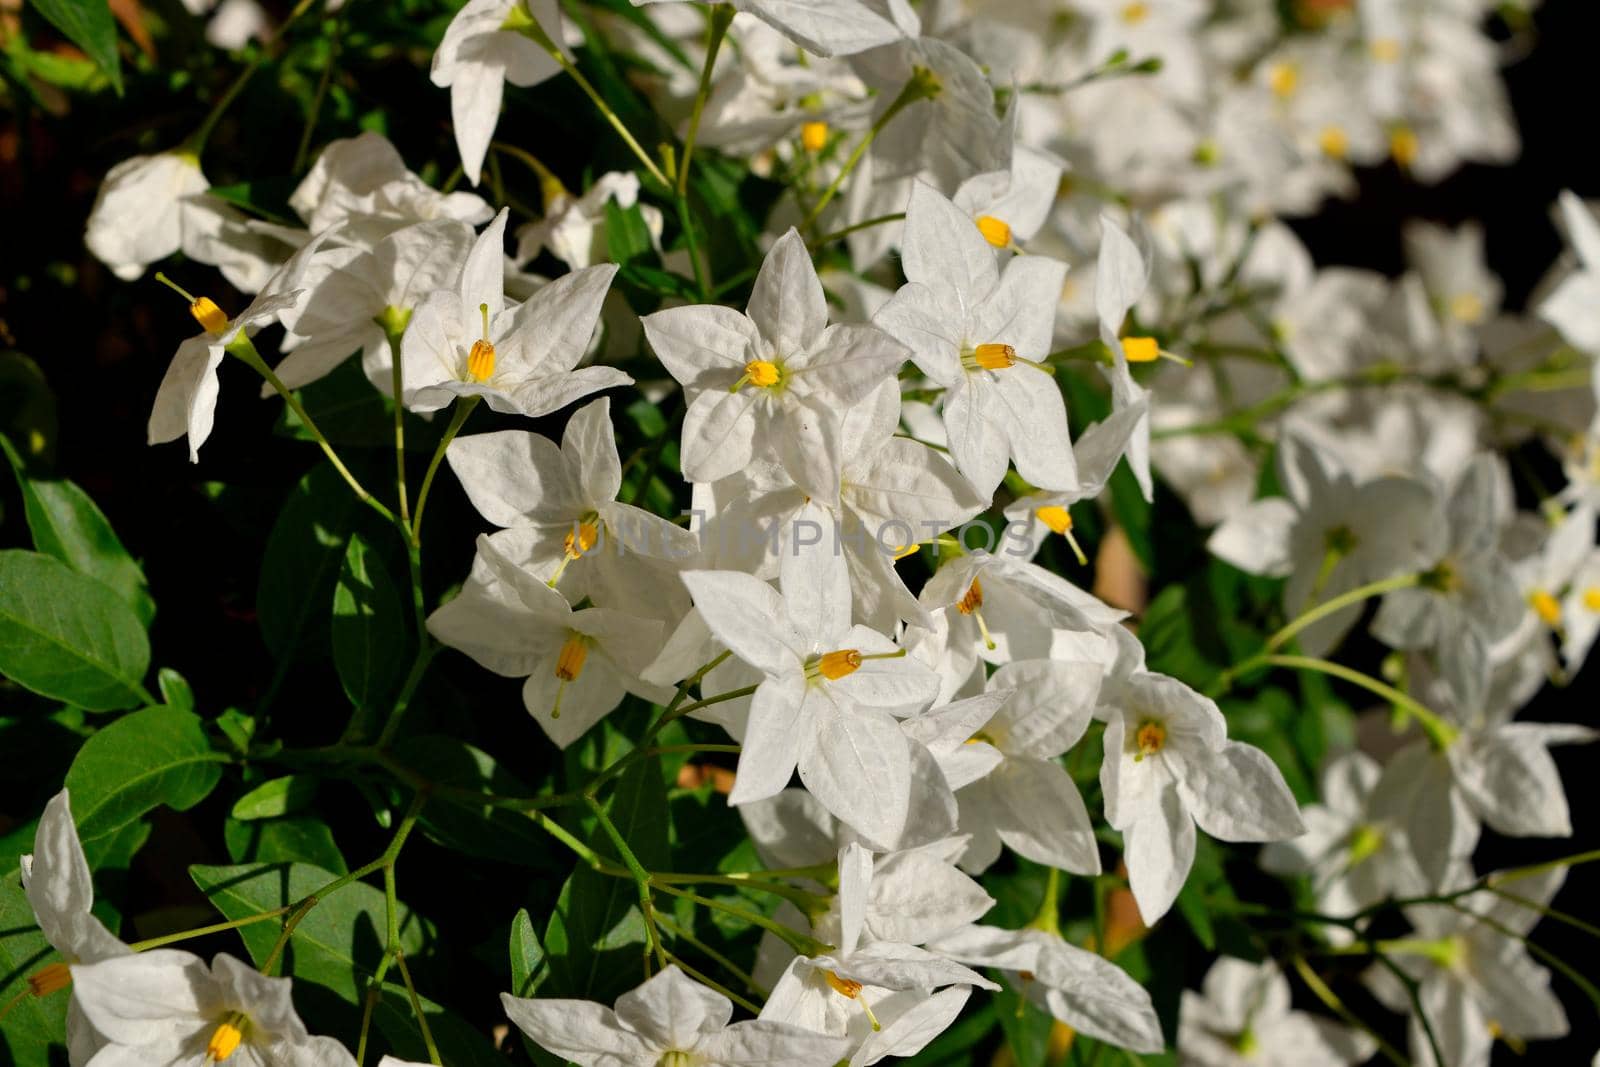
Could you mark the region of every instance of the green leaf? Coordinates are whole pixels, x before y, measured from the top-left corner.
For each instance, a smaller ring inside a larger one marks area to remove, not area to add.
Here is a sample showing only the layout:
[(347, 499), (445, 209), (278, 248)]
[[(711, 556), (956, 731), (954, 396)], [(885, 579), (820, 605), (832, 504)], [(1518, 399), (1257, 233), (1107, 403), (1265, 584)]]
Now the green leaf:
[(513, 994), (522, 997), (531, 996), (536, 985), (536, 978), (544, 961), (544, 950), (538, 939), (528, 912), (525, 908), (519, 910), (513, 920), (511, 927), (509, 950)]
[(139, 711), (113, 722), (86, 740), (66, 775), (65, 784), (71, 790), (72, 804), (81, 839), (93, 867), (120, 829), (161, 804), (181, 811), (193, 807), (208, 795), (220, 779), (223, 755), (212, 748), (197, 715), (160, 705)]
[(994, 994), (995, 1013), (1000, 1023), (1017, 1067), (1044, 1067), (1048, 1057), (1050, 1034), (1055, 1020), (1047, 1013), (1008, 988)]
[(357, 532), (350, 537), (333, 596), (332, 641), (335, 665), (345, 692), (355, 707), (371, 708), (397, 687), (403, 671), (407, 645), (401, 598), (378, 556), (372, 552)]
[(272, 779), (251, 790), (236, 801), (231, 812), (233, 818), (242, 821), (274, 818), (295, 812), (307, 806), (315, 795), (318, 783), (314, 775), (296, 774)]
[(284, 506), (268, 538), (261, 569), (257, 597), (257, 611), (263, 639), (275, 657), (285, 659), (326, 652), (329, 638), (327, 609), (341, 569), (360, 503), (329, 464), (319, 464), (301, 479)]
[(165, 704), (182, 710), (195, 711), (195, 700), (192, 688), (184, 677), (173, 668), (161, 668), (158, 673), (158, 683), (160, 694)]
[(0, 1022), (0, 1059), (17, 1067), (50, 1067), (50, 1049), (65, 1043), (65, 1014), (69, 997), (66, 991), (44, 999), (22, 994), (27, 990), (27, 977), (58, 958), (38, 928), (20, 881), (18, 869), (14, 865), (0, 877), (0, 1005), (12, 1005), (13, 1000), (21, 996)]
[(237, 863), (278, 863), (301, 862), (314, 864), (336, 874), (344, 874), (348, 868), (327, 824), (315, 815), (303, 814), (248, 822), (230, 818), (224, 822), (224, 838), (230, 857)]
[(619, 264), (626, 265), (636, 258), (649, 255), (654, 251), (649, 228), (637, 203), (626, 209), (621, 208), (614, 199), (608, 199), (604, 204), (606, 251), (605, 257)]
[(131, 607), (103, 584), (79, 574), (51, 556), (19, 550), (0, 551), (0, 674), (35, 692), (92, 710), (102, 711), (129, 707), (149, 699), (141, 681), (149, 665), (150, 651), (144, 627)]
[(32, 6), (65, 36), (84, 51), (105, 72), (119, 97), (123, 90), (117, 46), (116, 26), (107, 0), (31, 0)]
[(141, 623), (148, 626), (156, 607), (148, 593), (143, 572), (118, 539), (106, 517), (83, 490), (70, 481), (38, 479), (28, 476), (22, 459), (8, 438), (0, 435), (0, 450), (4, 451), (21, 491), (26, 519), (37, 551), (60, 560), (79, 573), (102, 582), (132, 606)]
[[(420, 829), (446, 847), (480, 859), (530, 866), (556, 873), (562, 869), (553, 864), (548, 839), (524, 814), (477, 802), (456, 792), (439, 795), (424, 809), (419, 819)], [(442, 735), (411, 735), (396, 745), (394, 755), (399, 763), (434, 782), (458, 789), (502, 796), (530, 796), (532, 791), (508, 772), (488, 754), (460, 740)]]
[[(550, 973), (540, 992), (556, 995), (581, 995), (607, 1003), (636, 984), (646, 941), (644, 922), (638, 908), (636, 887), (628, 880), (604, 875), (581, 863), (563, 886), (545, 931), (544, 944)], [(667, 797), (657, 759), (640, 760), (619, 778), (607, 813), (625, 841), (646, 869), (665, 870), (668, 857)], [(598, 831), (590, 842), (600, 853), (615, 855), (608, 838)]]

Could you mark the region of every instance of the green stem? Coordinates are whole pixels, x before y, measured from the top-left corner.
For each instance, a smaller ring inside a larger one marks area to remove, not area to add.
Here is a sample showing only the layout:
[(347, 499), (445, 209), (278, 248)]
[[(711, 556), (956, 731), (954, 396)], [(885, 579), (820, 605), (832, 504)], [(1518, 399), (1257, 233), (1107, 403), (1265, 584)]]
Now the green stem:
[(1411, 573), (1392, 577), (1369, 583), (1348, 591), (1309, 609), (1275, 633), (1266, 641), (1265, 650), (1272, 653), (1307, 628), (1319, 621), (1351, 605), (1400, 589), (1416, 586), (1421, 580), (1421, 574)]
[(425, 629), (419, 633), (420, 647), (376, 744), (379, 749), (387, 748), (393, 739), (416, 691), (434, 655), (441, 647), (430, 642)]
[(621, 833), (608, 816), (603, 805), (592, 796), (586, 795), (585, 801), (601, 827), (616, 849), (619, 858), (627, 868), (637, 887), (639, 904), (645, 922), (649, 947), (656, 957), (658, 969), (664, 969), (667, 964), (665, 953), (655, 921), (655, 911), (651, 889), (651, 875), (641, 864)]
[(691, 161), (696, 144), (704, 108), (709, 96), (715, 63), (723, 41), (736, 12), (730, 3), (717, 3), (712, 5), (707, 30), (706, 53), (700, 76), (697, 93), (694, 100), (678, 169), (676, 191), (680, 202), (686, 198)]
[(700, 940), (689, 930), (681, 926), (664, 914), (658, 914), (657, 922), (677, 939), (685, 942), (737, 978), (754, 994), (765, 999), (768, 994), (767, 990), (759, 984), (749, 972), (739, 966), (726, 956)]
[(190, 929), (130, 943), (128, 947), (134, 952), (141, 952), (190, 939), (246, 926), (274, 918), (288, 912), (293, 905), (286, 905), (275, 909), (237, 919)]
[(524, 22), (520, 22), (511, 28), (523, 34), (540, 46), (580, 87), (651, 175), (665, 188), (672, 188), (672, 183), (668, 181), (653, 158), (643, 149), (621, 120), (568, 56), (555, 44), (541, 25), (529, 14)]
[(1247, 673), (1257, 667), (1269, 666), (1312, 671), (1329, 675), (1358, 686), (1415, 715), (1435, 747), (1442, 750), (1452, 744), (1460, 732), (1436, 713), (1407, 694), (1363, 673), (1328, 660), (1296, 655), (1259, 655), (1230, 670), (1229, 674), (1234, 677)]
[(710, 302), (712, 287), (707, 267), (703, 263), (697, 237), (689, 211), (686, 196), (680, 193), (675, 199), (675, 208), (680, 226), (683, 231), (698, 293), (702, 302)]
[(870, 218), (847, 226), (818, 238), (808, 243), (808, 249), (813, 252), (835, 241), (840, 240), (854, 233), (878, 226), (904, 220), (906, 216), (904, 212), (897, 212)]
[(442, 1059), (434, 1039), (419, 997), (417, 993), (403, 951), (396, 947), (394, 953), (395, 962), (400, 973), (417, 1022), (420, 1033), (429, 1056), (429, 1062), (437, 1067), (441, 1067)]
[(739, 1006), (756, 1015), (760, 1015), (761, 1007), (721, 983), (717, 982), (684, 961), (681, 957), (669, 952), (666, 957), (690, 977), (716, 992), (721, 994)]
[(846, 178), (851, 174), (874, 140), (893, 118), (912, 103), (933, 98), (941, 89), (940, 83), (932, 71), (921, 67), (914, 67), (911, 75), (904, 87), (885, 110), (873, 123), (847, 159), (842, 168), (805, 217), (802, 226), (809, 229), (838, 192)]
[(1296, 956), (1290, 961), (1307, 986), (1327, 1007), (1348, 1024), (1365, 1032), (1373, 1039), (1377, 1047), (1388, 1060), (1400, 1067), (1409, 1067), (1410, 1061), (1400, 1053), (1374, 1029), (1344, 1005), (1342, 1001), (1301, 956)]
[(741, 919), (772, 933), (801, 955), (814, 956), (832, 951), (832, 947), (761, 914), (669, 885), (656, 885), (656, 889), (669, 895), (676, 896)]
[(426, 470), (424, 479), (418, 495), (416, 511), (413, 519), (411, 532), (413, 540), (419, 540), (425, 506), (429, 497), (435, 476), (449, 445), (477, 406), (481, 398), (477, 396), (470, 396), (458, 402), (451, 420), (439, 442)]

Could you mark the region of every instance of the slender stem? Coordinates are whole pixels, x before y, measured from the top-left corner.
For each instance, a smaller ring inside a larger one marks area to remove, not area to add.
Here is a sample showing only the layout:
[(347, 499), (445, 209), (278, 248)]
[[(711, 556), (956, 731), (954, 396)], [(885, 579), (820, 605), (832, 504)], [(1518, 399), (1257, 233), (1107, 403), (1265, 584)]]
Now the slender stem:
[(555, 44), (541, 25), (530, 16), (525, 22), (514, 27), (539, 45), (577, 83), (650, 174), (665, 188), (672, 188), (672, 183), (668, 181), (653, 158), (643, 149), (621, 120), (568, 56)]
[(342, 47), (343, 35), (347, 23), (344, 19), (336, 16), (333, 20), (334, 33), (329, 45), (329, 55), (321, 73), (311, 106), (308, 111), (290, 173), (298, 174), (304, 166), (319, 117), (326, 98)]
[(585, 800), (598, 822), (617, 850), (619, 858), (627, 868), (636, 884), (640, 908), (645, 922), (650, 949), (655, 955), (658, 969), (663, 969), (667, 966), (665, 952), (655, 920), (655, 912), (651, 890), (651, 875), (641, 864), (618, 829), (610, 819), (601, 803), (592, 796), (585, 795)]
[(712, 5), (707, 30), (706, 53), (688, 125), (678, 170), (676, 189), (680, 201), (686, 198), (691, 161), (696, 144), (704, 108), (709, 96), (715, 63), (722, 43), (736, 11), (731, 3), (717, 3)]
[(1420, 997), (1419, 983), (1389, 957), (1380, 953), (1376, 956), (1377, 962), (1392, 974), (1406, 990), (1412, 1011), (1424, 1032), (1432, 1057), (1432, 1063), (1441, 1065), (1447, 1062), (1442, 1054), (1438, 1040)]
[(818, 238), (808, 243), (808, 249), (814, 251), (857, 232), (878, 226), (904, 220), (906, 216), (904, 211), (869, 218), (847, 226)]
[(448, 447), (479, 403), (480, 397), (472, 396), (459, 401), (451, 419), (430, 461), (418, 496), (416, 509), (412, 524), (412, 536), (414, 540), (420, 539), (424, 509), (430, 494), (434, 478)]
[(387, 747), (393, 739), (416, 691), (433, 657), (441, 647), (432, 643), (424, 630), (419, 635), (421, 645), (394, 704), (389, 717), (380, 734), (376, 747), (382, 749)]
[(925, 68), (916, 67), (905, 85), (886, 109), (873, 123), (847, 159), (839, 172), (807, 214), (802, 225), (809, 229), (838, 192), (844, 181), (853, 171), (871, 144), (892, 119), (908, 106), (920, 100), (929, 99), (940, 91), (940, 84), (934, 74)]
[(1363, 585), (1339, 595), (1309, 609), (1271, 636), (1265, 644), (1266, 651), (1273, 652), (1304, 630), (1324, 618), (1354, 604), (1400, 589), (1416, 586), (1421, 580), (1420, 574), (1412, 573), (1388, 578)]
[(700, 940), (688, 929), (679, 925), (665, 914), (658, 914), (657, 919), (658, 923), (676, 938), (685, 942), (736, 977), (753, 993), (765, 999), (769, 992), (758, 983), (750, 973), (739, 966), (726, 956)]
[(1326, 1006), (1348, 1024), (1363, 1031), (1374, 1040), (1381, 1053), (1391, 1062), (1401, 1067), (1409, 1067), (1409, 1060), (1401, 1054), (1372, 1027), (1344, 1005), (1342, 1001), (1301, 956), (1296, 956), (1290, 961), (1307, 986)]
[(769, 931), (777, 936), (798, 953), (809, 956), (820, 955), (832, 950), (832, 946), (820, 942), (764, 915), (670, 885), (656, 885), (656, 889), (667, 894), (683, 898), (738, 918)]
[(541, 811), (533, 810), (528, 813), (530, 818), (541, 828), (575, 853), (578, 857), (595, 870), (603, 870), (609, 866), (602, 857), (559, 823)]
[(1454, 741), (1459, 732), (1436, 713), (1407, 694), (1361, 672), (1327, 660), (1295, 655), (1262, 655), (1243, 663), (1237, 673), (1243, 673), (1256, 666), (1273, 666), (1324, 673), (1358, 686), (1415, 715), (1435, 746), (1442, 749)]
[(293, 905), (286, 905), (275, 909), (234, 920), (217, 923), (160, 936), (131, 943), (128, 947), (135, 952), (141, 952), (190, 939), (246, 926), (277, 917), (288, 912)]
[(703, 263), (693, 222), (689, 212), (686, 195), (680, 194), (675, 199), (675, 207), (681, 228), (684, 234), (699, 296), (703, 302), (709, 302), (711, 298), (712, 288), (707, 267)]
[(382, 997), (381, 988), (375, 984), (370, 984), (363, 999), (363, 1011), (356, 1053), (356, 1061), (359, 1067), (364, 1067), (366, 1050), (374, 1009)]
[(398, 503), (398, 511), (402, 524), (409, 526), (410, 518), (405, 461), (403, 387), (404, 375), (401, 351), (405, 326), (401, 325), (398, 329), (389, 328), (385, 331), (391, 354), (393, 401), (393, 434), (396, 465), (396, 480)]
[(443, 1063), (407, 965), (404, 952), (397, 947), (394, 953), (395, 963), (400, 973), (417, 1022), (419, 1030), (428, 1053), (430, 1063), (438, 1067)]
[(739, 1006), (753, 1014), (760, 1015), (761, 1007), (721, 983), (717, 982), (684, 961), (681, 957), (669, 952), (666, 957), (692, 978), (716, 992), (721, 994)]

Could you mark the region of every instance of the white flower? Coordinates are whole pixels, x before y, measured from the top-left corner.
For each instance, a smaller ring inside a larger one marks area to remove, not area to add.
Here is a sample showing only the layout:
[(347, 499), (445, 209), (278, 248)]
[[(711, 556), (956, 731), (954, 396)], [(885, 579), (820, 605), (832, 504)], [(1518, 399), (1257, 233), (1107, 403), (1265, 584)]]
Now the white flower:
[(1029, 546), (1027, 554), (1033, 557), (1051, 533), (1058, 534), (1067, 539), (1082, 564), (1088, 563), (1072, 532), (1073, 520), (1068, 510), (1073, 504), (1098, 496), (1108, 482), (1118, 463), (1128, 451), (1134, 435), (1147, 420), (1147, 404), (1137, 401), (1084, 430), (1073, 446), (1078, 485), (1067, 490), (1037, 492), (1018, 499), (1005, 509), (1008, 541), (1020, 540)]
[[(801, 47), (824, 58), (852, 54), (900, 39), (915, 31), (918, 20), (906, 0), (889, 0), (885, 3), (869, 3), (864, 0), (808, 0), (798, 3), (788, 0), (731, 0), (735, 9), (752, 14)], [(637, 6), (662, 0), (631, 0)]]
[(666, 702), (671, 691), (641, 682), (637, 677), (660, 647), (661, 622), (595, 606), (573, 610), (561, 594), (499, 553), (488, 537), (480, 536), (473, 574), (460, 594), (433, 612), (427, 621), (428, 630), (442, 643), (464, 652), (486, 669), (506, 677), (525, 677), (524, 706), (555, 744), (565, 749), (632, 692), (652, 702)]
[(105, 176), (88, 220), (85, 240), (89, 250), (125, 282), (139, 278), (147, 265), (177, 252), (184, 242), (187, 214), (192, 211), (197, 197), (210, 187), (196, 156), (181, 150), (150, 156), (135, 156), (120, 163)]
[(233, 1067), (349, 1067), (356, 1061), (336, 1039), (310, 1036), (293, 1007), (290, 979), (268, 977), (227, 954), (217, 954), (209, 968), (200, 957), (174, 949), (159, 949), (107, 960), (79, 968), (74, 976), (77, 995), (89, 1020), (111, 1043), (95, 1062), (136, 1063), (144, 1067), (199, 1067), (203, 1063), (227, 1061)]
[(1148, 992), (1111, 961), (1064, 941), (1057, 933), (1039, 929), (1010, 930), (976, 924), (937, 939), (929, 948), (958, 960), (1007, 972), (1010, 983), (1027, 999), (1083, 1034), (1138, 1052), (1158, 1052), (1165, 1048), (1160, 1025)]
[[(1284, 609), (1291, 615), (1363, 584), (1422, 566), (1440, 538), (1437, 501), (1427, 484), (1405, 477), (1384, 477), (1358, 482), (1318, 448), (1288, 433), (1278, 443), (1278, 477), (1286, 496), (1260, 499), (1219, 526), (1206, 543), (1211, 553), (1249, 573), (1289, 578), (1284, 590)], [(1360, 615), (1360, 604), (1333, 613), (1301, 631), (1298, 642), (1315, 656), (1334, 646)]]
[(1055, 203), (1063, 170), (1061, 162), (1046, 153), (1018, 144), (1013, 152), (1009, 169), (974, 175), (962, 183), (951, 198), (953, 203), (969, 215), (988, 242), (999, 251), (1029, 239), (1040, 230)]
[[(546, 202), (544, 219), (521, 226), (516, 232), (518, 244), (515, 258), (519, 264), (526, 264), (546, 248), (575, 271), (610, 258), (606, 242), (606, 204), (614, 202), (619, 209), (627, 210), (638, 204), (639, 178), (630, 172), (610, 172), (599, 177), (581, 197), (573, 197), (563, 188)], [(663, 221), (660, 210), (650, 205), (640, 205), (640, 211), (654, 244), (659, 252)]]
[(567, 423), (560, 446), (536, 433), (510, 430), (457, 438), (447, 449), (447, 458), (469, 499), (485, 519), (506, 530), (490, 538), (497, 550), (560, 590), (571, 604), (591, 599), (597, 606), (675, 622), (688, 607), (688, 598), (677, 582), (675, 571), (698, 553), (695, 535), (665, 519), (615, 499), (621, 484), (621, 466), (607, 398), (600, 398), (577, 410)]
[(842, 567), (798, 566), (786, 571), (782, 597), (765, 583), (744, 573), (720, 571), (687, 572), (682, 577), (708, 627), (735, 655), (764, 676), (752, 699), (731, 804), (741, 804), (770, 797), (783, 788), (797, 768), (803, 783), (831, 813), (876, 841), (894, 841), (904, 827), (909, 806), (911, 759), (908, 743), (893, 719), (921, 711), (935, 696), (938, 680), (885, 637), (862, 626), (852, 627), (848, 581)]
[(475, 186), (499, 116), (505, 82), (522, 87), (534, 86), (560, 72), (560, 64), (519, 28), (535, 23), (559, 48), (562, 40), (560, 13), (556, 0), (471, 0), (454, 15), (432, 60), (431, 79), (435, 85), (451, 89), (452, 120), (464, 173)]
[(520, 998), (502, 993), (502, 1004), (510, 1020), (541, 1048), (584, 1067), (659, 1067), (663, 1065), (703, 1065), (707, 1067), (761, 1067), (780, 1063), (790, 1067), (829, 1067), (845, 1055), (849, 1046), (844, 1040), (764, 1018), (731, 1023), (732, 1001), (690, 979), (671, 964), (637, 988), (619, 997), (614, 1010), (586, 1000)]
[(314, 234), (342, 224), (341, 239), (369, 247), (390, 231), (418, 222), (449, 218), (475, 227), (489, 221), (495, 213), (481, 197), (468, 192), (439, 193), (408, 169), (394, 145), (381, 135), (369, 131), (352, 138), (331, 141), (289, 198), (289, 203)]
[(1005, 475), (1008, 458), (1014, 458), (1021, 477), (1042, 488), (1064, 490), (1077, 485), (1065, 406), (1052, 373), (1042, 361), (1049, 355), (1054, 316), (1066, 269), (1063, 264), (1040, 256), (1015, 257), (1002, 273), (996, 266), (994, 251), (970, 217), (926, 183), (915, 183), (907, 210), (902, 266), (909, 281), (875, 316), (874, 321), (910, 347), (917, 367), (944, 390), (943, 415), (952, 459), (982, 497), (990, 497)]
[(792, 227), (770, 250), (757, 277), (746, 314), (711, 304), (663, 310), (643, 318), (644, 331), (657, 356), (684, 388), (689, 407), (684, 423), (681, 461), (684, 477), (693, 482), (713, 482), (745, 468), (753, 458), (774, 458), (800, 487), (830, 504), (837, 496), (841, 458), (839, 423), (844, 412), (893, 375), (909, 353), (883, 331), (867, 325), (828, 325), (828, 305), (803, 239)]
[(1364, 1033), (1309, 1014), (1291, 1010), (1291, 992), (1287, 980), (1273, 962), (1254, 964), (1224, 956), (1211, 965), (1199, 994), (1185, 989), (1179, 1011), (1178, 1062), (1186, 1067), (1340, 1067), (1365, 1062), (1376, 1050), (1376, 1044)]
[(456, 290), (437, 290), (424, 299), (409, 323), (402, 345), (406, 407), (421, 412), (439, 410), (457, 397), (480, 396), (496, 411), (535, 417), (552, 412), (596, 391), (633, 382), (629, 376), (614, 368), (595, 366), (579, 367), (599, 320), (601, 305), (617, 267), (605, 264), (574, 272), (544, 286), (523, 304), (508, 308), (504, 296), (504, 234), (507, 212), (503, 210), (479, 237), (467, 259)]
[(1150, 925), (1170, 908), (1193, 865), (1196, 826), (1223, 841), (1271, 841), (1294, 837), (1306, 830), (1295, 801), (1275, 764), (1259, 748), (1226, 739), (1226, 723), (1215, 703), (1174, 679), (1159, 674), (1141, 673), (1133, 675), (1115, 696), (1114, 714), (1106, 725), (1101, 779), (1109, 824), (1124, 833), (1125, 855), (1132, 889), (1144, 922)]
[(1129, 236), (1103, 213), (1100, 219), (1102, 238), (1098, 253), (1095, 278), (1095, 305), (1102, 343), (1112, 352), (1114, 364), (1106, 373), (1111, 385), (1114, 411), (1141, 409), (1147, 416), (1136, 421), (1126, 445), (1127, 459), (1147, 500), (1152, 499), (1153, 489), (1150, 472), (1150, 436), (1148, 392), (1135, 382), (1129, 365), (1130, 361), (1148, 362), (1158, 358), (1159, 350), (1154, 339), (1149, 337), (1121, 337), (1124, 320), (1143, 294), (1149, 280), (1150, 270), (1148, 259)]
[(1453, 230), (1426, 223), (1410, 223), (1403, 233), (1407, 259), (1420, 282), (1420, 292), (1427, 305), (1424, 313), (1428, 329), (1422, 340), (1432, 356), (1448, 366), (1469, 364), (1477, 353), (1476, 329), (1488, 323), (1499, 311), (1504, 287), (1484, 261), (1484, 235), (1481, 225), (1469, 222)]
[(1600, 224), (1591, 210), (1571, 191), (1563, 190), (1559, 200), (1560, 215), (1565, 225), (1567, 239), (1577, 259), (1577, 269), (1563, 280), (1537, 307), (1538, 315), (1557, 328), (1571, 344), (1593, 355), (1600, 355)]

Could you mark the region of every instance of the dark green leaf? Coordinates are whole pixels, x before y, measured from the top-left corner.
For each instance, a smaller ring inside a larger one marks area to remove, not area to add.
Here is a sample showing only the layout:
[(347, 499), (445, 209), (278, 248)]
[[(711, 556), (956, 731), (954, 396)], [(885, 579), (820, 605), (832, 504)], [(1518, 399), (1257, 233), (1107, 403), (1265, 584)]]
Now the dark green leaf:
[[(548, 838), (522, 813), (475, 802), (471, 798), (452, 793), (439, 796), (424, 809), (419, 821), (423, 831), (449, 848), (478, 858), (535, 867), (554, 872), (561, 869), (552, 864)], [(486, 753), (458, 739), (440, 735), (412, 735), (396, 745), (394, 756), (402, 765), (435, 782), (465, 790), (503, 796), (529, 796), (531, 791)]]
[(544, 950), (540, 944), (527, 909), (519, 909), (511, 925), (509, 951), (513, 994), (524, 997), (531, 996), (536, 984), (536, 979), (544, 961)]
[(83, 50), (107, 74), (118, 96), (123, 92), (117, 45), (116, 25), (107, 0), (30, 0), (33, 7), (71, 41)]
[(77, 573), (53, 557), (20, 550), (0, 551), (0, 672), (30, 690), (92, 710), (127, 708), (147, 699), (141, 683), (149, 664), (150, 650), (143, 625), (129, 605), (101, 583)]
[(11, 1006), (0, 1025), (0, 1060), (18, 1067), (50, 1067), (50, 1048), (64, 1044), (66, 1007), (69, 998), (66, 992), (42, 999), (26, 995), (27, 977), (58, 958), (38, 929), (20, 881), (19, 871), (14, 865), (0, 877), (0, 1005)]
[(360, 504), (330, 465), (320, 463), (301, 479), (281, 511), (267, 541), (257, 596), (257, 610), (263, 638), (275, 657), (283, 659), (326, 654), (329, 638), (327, 608), (337, 581)]
[(123, 546), (104, 515), (84, 491), (70, 481), (30, 478), (22, 459), (8, 438), (0, 435), (0, 448), (6, 455), (21, 491), (26, 518), (36, 550), (60, 560), (77, 572), (102, 582), (132, 606), (141, 623), (148, 626), (156, 607), (148, 593), (143, 572)]
[(407, 641), (401, 598), (380, 558), (371, 552), (358, 532), (350, 538), (333, 596), (332, 641), (335, 664), (347, 696), (356, 707), (367, 708), (375, 705), (397, 688), (404, 669)]
[(318, 781), (313, 775), (295, 774), (272, 779), (254, 788), (236, 801), (231, 812), (233, 818), (242, 821), (274, 818), (299, 811), (308, 805), (316, 794)]
[(637, 203), (625, 209), (620, 207), (614, 199), (605, 201), (605, 226), (606, 258), (624, 266), (637, 258), (651, 254), (653, 250), (652, 240), (649, 228)]
[(164, 703), (181, 710), (195, 711), (195, 699), (192, 689), (186, 679), (178, 672), (171, 668), (161, 668), (158, 674), (159, 691)]
[(246, 822), (229, 818), (224, 825), (224, 838), (231, 858), (237, 863), (278, 863), (299, 862), (310, 863), (337, 874), (345, 873), (347, 866), (327, 824), (315, 815), (302, 814), (279, 818)]

